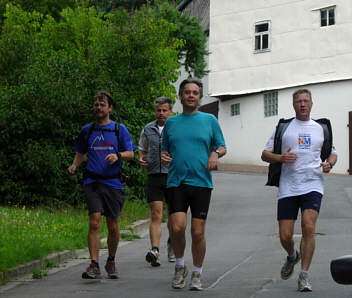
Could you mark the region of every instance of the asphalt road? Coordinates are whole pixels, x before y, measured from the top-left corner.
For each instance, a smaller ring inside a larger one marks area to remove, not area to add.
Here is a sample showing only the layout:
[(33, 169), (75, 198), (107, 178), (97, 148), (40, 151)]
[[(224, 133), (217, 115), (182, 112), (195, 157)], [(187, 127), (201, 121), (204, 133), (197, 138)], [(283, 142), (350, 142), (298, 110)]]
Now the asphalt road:
[[(275, 188), (264, 186), (267, 177), (257, 174), (218, 173), (214, 174), (215, 187), (207, 224), (207, 251), (203, 272), (205, 290), (201, 292), (192, 292), (187, 289), (175, 290), (170, 287), (175, 265), (167, 262), (166, 253), (166, 233), (163, 234), (161, 253), (162, 267), (154, 268), (145, 262), (144, 258), (149, 245), (148, 236), (121, 247), (118, 253), (118, 268), (121, 278), (117, 280), (82, 280), (81, 275), (89, 261), (72, 263), (41, 280), (27, 282), (1, 293), (0, 297), (48, 297), (52, 298), (61, 297), (117, 297), (128, 298), (151, 297), (155, 298), (176, 297), (208, 297), (265, 298), (317, 297), (335, 298), (352, 297), (352, 286), (337, 285), (331, 277), (329, 269), (330, 261), (339, 256), (352, 254), (352, 189), (351, 176), (326, 176), (326, 189), (317, 226), (316, 249), (311, 268), (312, 293), (298, 293), (297, 289), (298, 265), (291, 279), (284, 281), (280, 279), (280, 270), (286, 256), (280, 245), (277, 233)], [(185, 258), (187, 265), (192, 267), (189, 238)], [(296, 223), (295, 237), (297, 248), (301, 232), (300, 225)]]

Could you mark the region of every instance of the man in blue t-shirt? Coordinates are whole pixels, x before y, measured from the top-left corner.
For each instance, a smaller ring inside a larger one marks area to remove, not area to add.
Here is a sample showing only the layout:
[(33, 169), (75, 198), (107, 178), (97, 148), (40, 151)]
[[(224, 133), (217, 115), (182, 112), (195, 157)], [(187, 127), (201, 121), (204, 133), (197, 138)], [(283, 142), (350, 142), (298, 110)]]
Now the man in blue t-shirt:
[(172, 243), (176, 259), (175, 274), (171, 284), (173, 288), (179, 289), (185, 287), (185, 278), (188, 272), (187, 268), (184, 263), (185, 237), (185, 231), (187, 223), (187, 211), (190, 206), (192, 216), (191, 227), (193, 267), (190, 290), (202, 290), (202, 266), (206, 250), (205, 235), (205, 225), (213, 186), (212, 182), (211, 171), (217, 168), (219, 158), (226, 154), (225, 143), (221, 129), (217, 120), (213, 115), (197, 111), (202, 95), (202, 84), (200, 80), (194, 78), (190, 78), (183, 81), (180, 86), (179, 95), (183, 109), (183, 113), (176, 116), (169, 117), (165, 124), (162, 141), (162, 162), (169, 165), (169, 170), (167, 182), (169, 206), (169, 211), (171, 215), (172, 229)]
[(118, 124), (110, 119), (110, 113), (113, 107), (113, 100), (111, 95), (105, 91), (100, 91), (94, 98), (94, 103), (93, 110), (96, 120), (94, 124), (85, 125), (82, 129), (75, 142), (74, 149), (76, 152), (72, 165), (68, 168), (68, 172), (73, 175), (76, 171), (76, 169), (88, 156), (85, 178), (83, 184), (84, 191), (89, 213), (89, 218), (88, 245), (91, 259), (91, 263), (87, 269), (82, 275), (82, 278), (89, 279), (93, 279), (100, 278), (101, 275), (98, 262), (99, 256), (100, 239), (99, 230), (101, 223), (101, 215), (105, 215), (108, 229), (108, 240), (107, 240), (109, 255), (105, 267), (109, 278), (114, 279), (118, 279), (118, 274), (115, 263), (115, 257), (118, 245), (120, 232), (119, 233), (118, 218), (124, 203), (125, 197), (121, 180), (121, 168), (122, 160), (131, 160), (134, 156), (135, 145), (126, 127), (122, 124)]

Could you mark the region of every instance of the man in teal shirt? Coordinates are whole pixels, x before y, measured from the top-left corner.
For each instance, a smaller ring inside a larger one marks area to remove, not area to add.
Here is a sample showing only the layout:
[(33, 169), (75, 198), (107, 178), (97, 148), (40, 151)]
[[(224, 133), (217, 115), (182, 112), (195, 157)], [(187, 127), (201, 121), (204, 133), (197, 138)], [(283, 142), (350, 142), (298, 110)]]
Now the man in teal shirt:
[(190, 206), (192, 217), (191, 226), (192, 246), (193, 266), (190, 290), (202, 290), (202, 266), (206, 250), (205, 235), (205, 225), (213, 186), (212, 182), (211, 171), (217, 168), (219, 158), (226, 154), (225, 143), (221, 129), (217, 120), (213, 115), (197, 111), (202, 97), (202, 84), (200, 80), (193, 78), (188, 78), (181, 83), (179, 93), (183, 110), (182, 114), (168, 118), (163, 131), (162, 152), (162, 162), (169, 165), (169, 171), (167, 183), (169, 198), (169, 210), (171, 217), (173, 232), (172, 241), (176, 259), (175, 273), (172, 283), (173, 288), (179, 289), (184, 287), (188, 270), (184, 263), (185, 237), (185, 231), (187, 223), (187, 211)]

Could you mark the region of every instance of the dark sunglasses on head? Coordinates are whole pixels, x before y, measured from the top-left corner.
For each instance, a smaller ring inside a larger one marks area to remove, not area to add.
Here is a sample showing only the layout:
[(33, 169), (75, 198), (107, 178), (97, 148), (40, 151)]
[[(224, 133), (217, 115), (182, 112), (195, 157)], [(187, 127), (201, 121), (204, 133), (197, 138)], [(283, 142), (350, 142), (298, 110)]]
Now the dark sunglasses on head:
[(103, 92), (99, 93), (99, 94), (95, 96), (95, 99), (103, 100), (103, 99), (107, 98), (111, 100), (112, 100), (111, 96), (104, 92)]

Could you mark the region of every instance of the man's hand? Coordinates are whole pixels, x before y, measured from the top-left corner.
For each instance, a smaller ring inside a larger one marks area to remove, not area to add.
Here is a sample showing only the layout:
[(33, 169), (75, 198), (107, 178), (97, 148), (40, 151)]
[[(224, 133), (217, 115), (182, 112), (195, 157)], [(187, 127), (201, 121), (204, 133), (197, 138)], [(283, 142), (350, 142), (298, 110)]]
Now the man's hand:
[(294, 163), (296, 161), (297, 157), (298, 156), (294, 153), (290, 152), (291, 150), (291, 148), (287, 148), (289, 149), (281, 155), (281, 162), (284, 163)]
[(166, 151), (162, 151), (161, 154), (161, 161), (163, 165), (169, 165), (167, 164), (171, 163), (172, 159), (168, 152)]
[(72, 175), (74, 175), (77, 167), (75, 164), (72, 164), (68, 169), (68, 173)]
[(140, 157), (139, 160), (140, 166), (143, 168), (147, 168), (148, 164), (144, 157)]
[(109, 154), (105, 157), (105, 159), (109, 164), (111, 164), (115, 163), (118, 159), (118, 158), (117, 154), (113, 153)]
[(217, 169), (218, 165), (218, 153), (217, 153), (213, 151), (214, 152), (211, 152), (209, 157), (208, 162), (206, 167), (208, 171), (214, 170)]
[(329, 173), (332, 168), (330, 163), (328, 162), (323, 162), (320, 164), (324, 173)]

